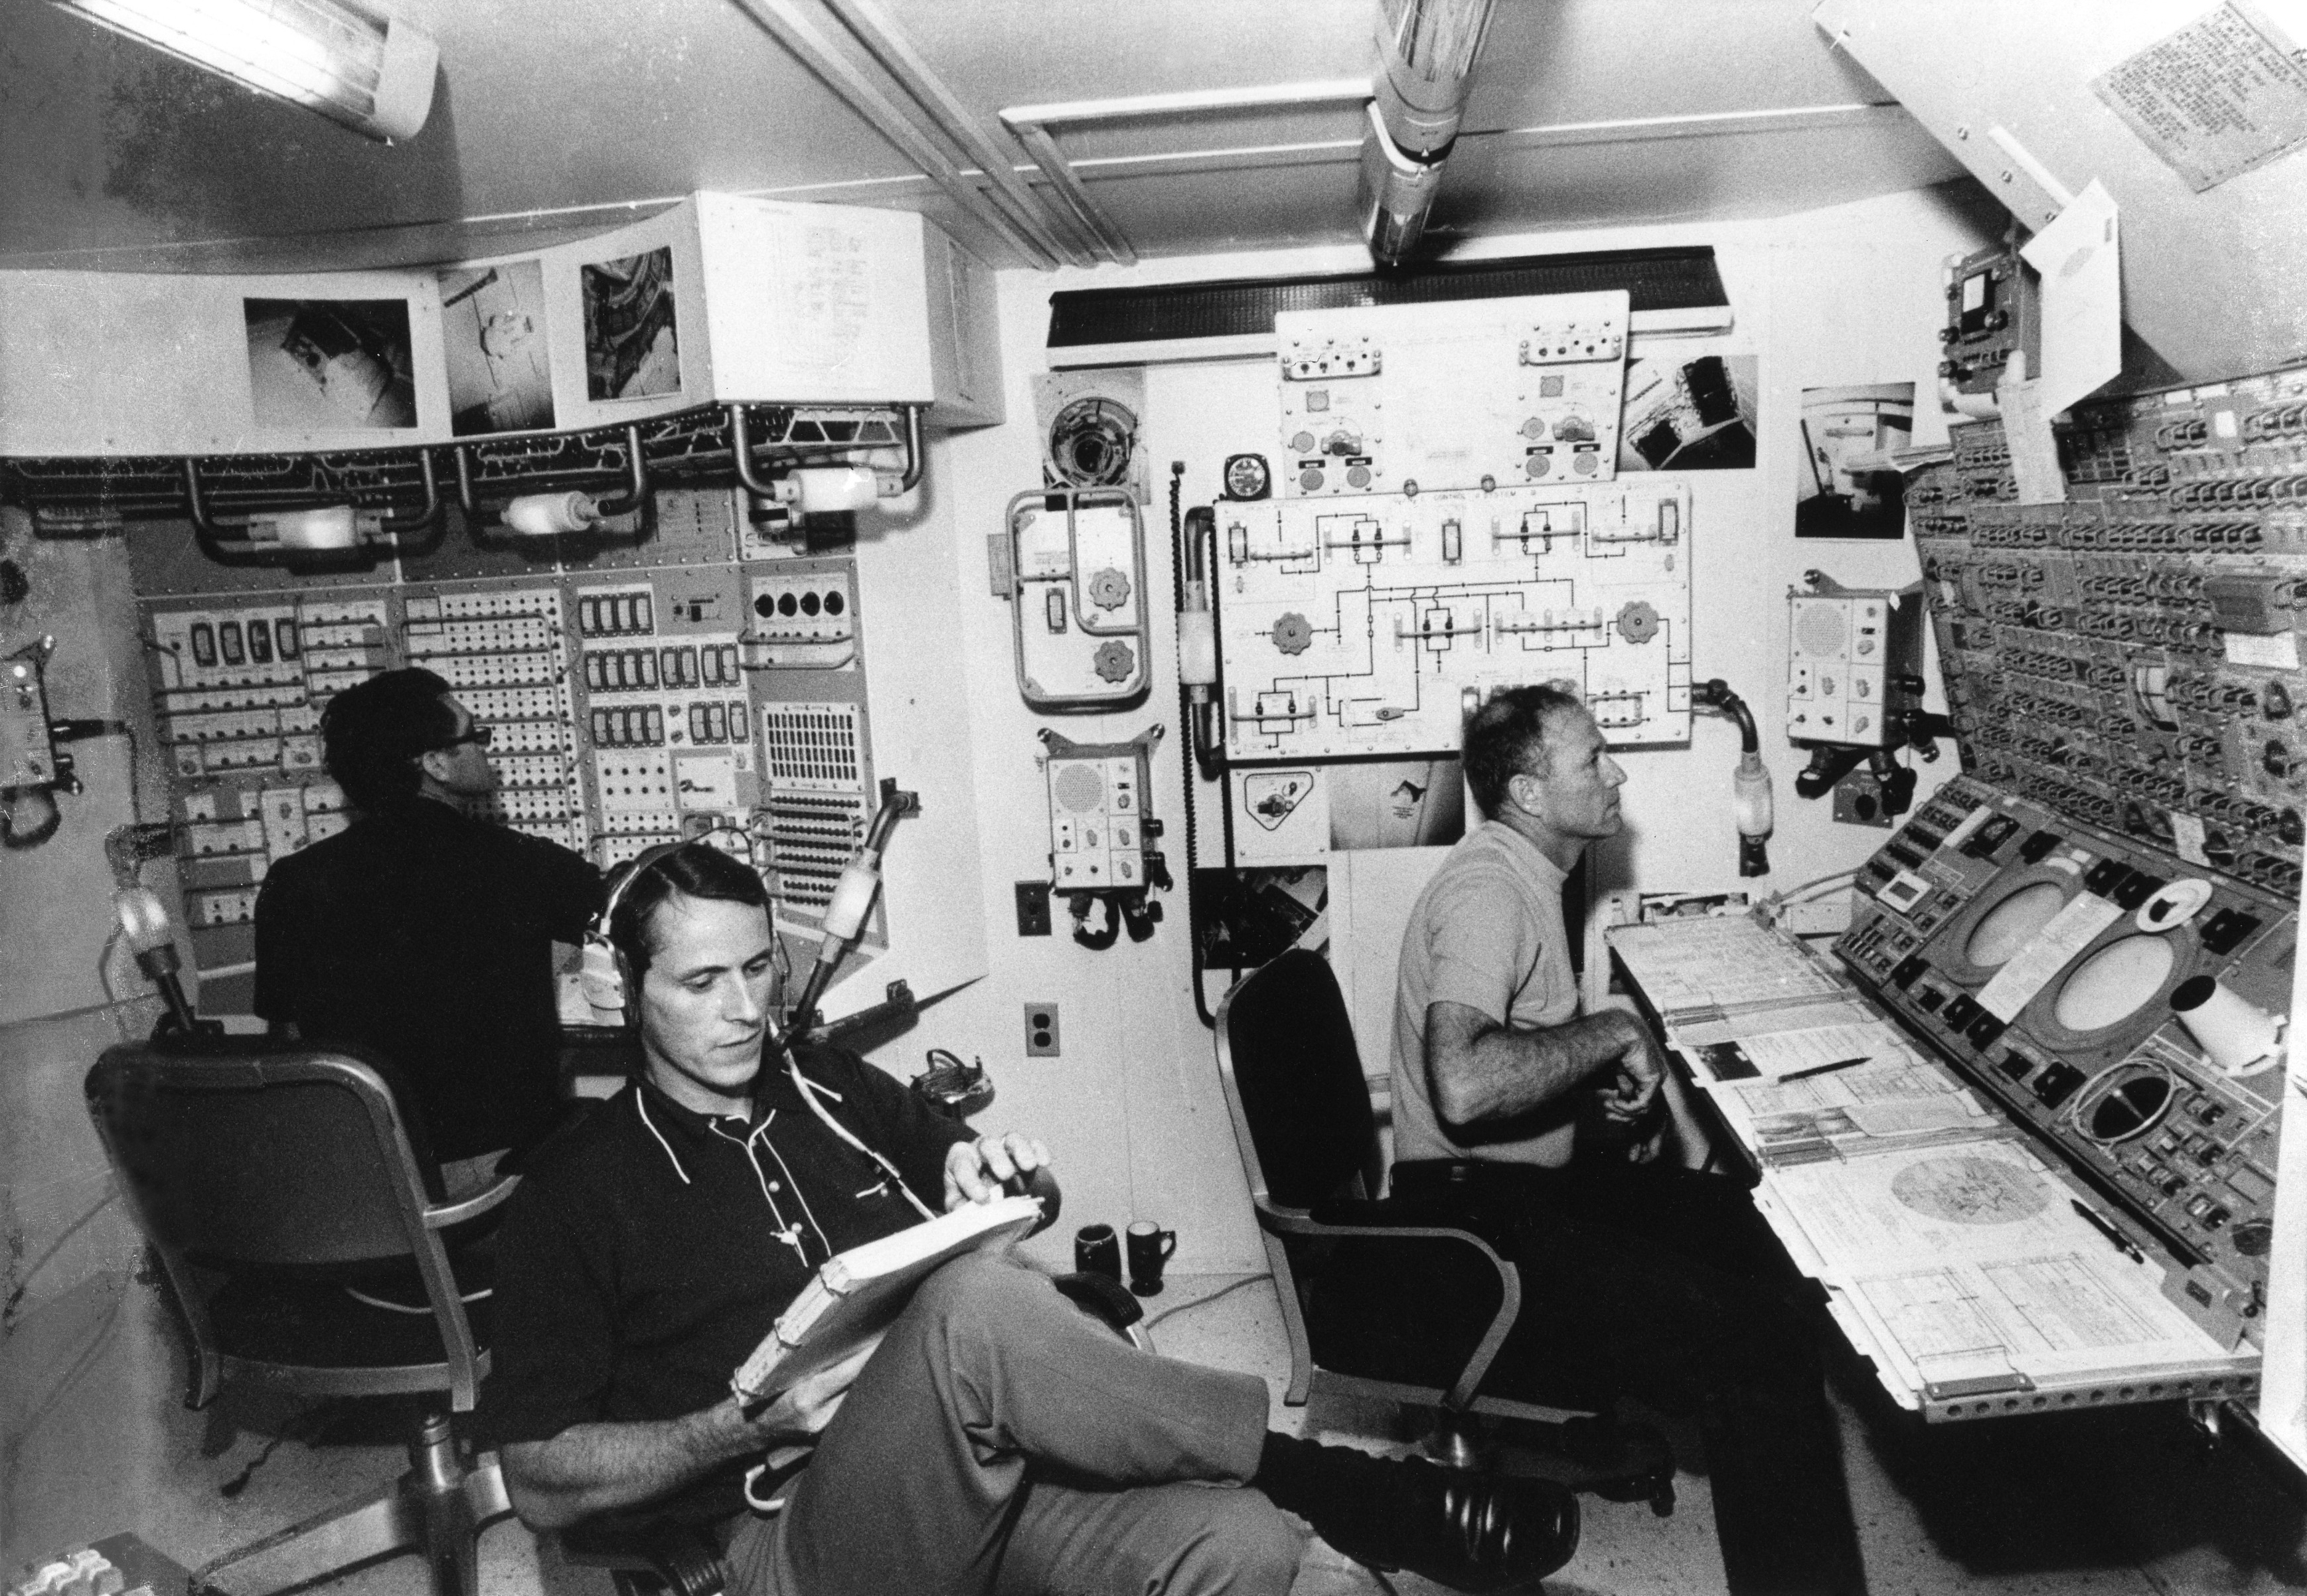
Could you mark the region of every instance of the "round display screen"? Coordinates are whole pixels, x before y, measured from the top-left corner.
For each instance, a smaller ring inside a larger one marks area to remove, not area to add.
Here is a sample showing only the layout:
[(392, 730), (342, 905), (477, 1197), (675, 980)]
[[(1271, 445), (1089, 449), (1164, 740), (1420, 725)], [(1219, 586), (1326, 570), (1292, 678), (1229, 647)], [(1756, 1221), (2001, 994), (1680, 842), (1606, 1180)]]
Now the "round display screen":
[(2066, 897), (2056, 882), (2038, 881), (2013, 892), (1980, 917), (1967, 940), (1963, 956), (1975, 966), (1985, 968), (2000, 967), (2027, 944), (2063, 907)]
[(2054, 1002), (2054, 1016), (2059, 1025), (2073, 1033), (2088, 1033), (2105, 1029), (2123, 1020), (2154, 999), (2174, 965), (2175, 953), (2168, 939), (2156, 935), (2133, 935), (2105, 945), (2085, 959), (2067, 978)]

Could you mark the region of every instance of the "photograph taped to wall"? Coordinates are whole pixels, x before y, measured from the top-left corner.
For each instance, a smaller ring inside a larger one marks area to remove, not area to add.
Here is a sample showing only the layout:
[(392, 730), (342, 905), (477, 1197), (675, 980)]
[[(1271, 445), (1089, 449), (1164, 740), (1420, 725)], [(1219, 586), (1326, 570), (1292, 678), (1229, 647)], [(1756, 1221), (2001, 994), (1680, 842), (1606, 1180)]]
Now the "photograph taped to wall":
[(1755, 466), (1759, 409), (1758, 359), (1753, 353), (1733, 353), (1678, 341), (1633, 349), (1628, 361), (1617, 459), (1618, 471), (1746, 469)]
[(1330, 848), (1339, 851), (1450, 845), (1462, 838), (1465, 830), (1464, 790), (1460, 760), (1454, 758), (1334, 765), (1325, 771), (1329, 794)]
[(297, 433), (409, 428), (417, 424), (408, 303), (404, 299), (247, 299), (243, 300), (254, 421), (262, 427)]
[(682, 386), (673, 256), (669, 245), (634, 255), (585, 265), (580, 271), (584, 312), (588, 398), (595, 400), (639, 398), (678, 393)]
[(1321, 864), (1234, 870), (1197, 868), (1194, 873), (1195, 934), (1205, 968), (1251, 970), (1298, 945), (1327, 948), (1328, 870)]
[(1804, 389), (1799, 429), (1803, 457), (1795, 519), (1797, 538), (1896, 540), (1904, 536), (1903, 478), (1888, 458), (1890, 451), (1908, 446), (1913, 431), (1914, 383), (1908, 382), (1860, 386)]
[(453, 432), (459, 436), (553, 428), (555, 416), (542, 263), (535, 259), (445, 270), (439, 274), (444, 350)]

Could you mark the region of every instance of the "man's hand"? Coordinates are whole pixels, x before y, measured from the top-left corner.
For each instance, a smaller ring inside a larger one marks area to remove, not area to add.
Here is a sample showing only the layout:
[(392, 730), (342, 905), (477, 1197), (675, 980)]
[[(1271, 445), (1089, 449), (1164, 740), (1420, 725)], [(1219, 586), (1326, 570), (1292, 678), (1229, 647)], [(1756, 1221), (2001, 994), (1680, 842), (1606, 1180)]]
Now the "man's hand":
[(1016, 1132), (1001, 1137), (985, 1137), (970, 1143), (955, 1144), (948, 1151), (944, 1166), (944, 1206), (950, 1212), (965, 1202), (989, 1203), (1002, 1195), (1001, 1184), (1017, 1175), (1047, 1166), (1051, 1161), (1044, 1145)]
[(1636, 1122), (1652, 1111), (1666, 1077), (1665, 1060), (1647, 1026), (1629, 1015), (1619, 1030), (1624, 1040), (1608, 1077), (1599, 1094), (1603, 1112), (1610, 1119), (1624, 1123)]
[(834, 1420), (860, 1371), (879, 1346), (881, 1337), (878, 1333), (842, 1360), (808, 1375), (783, 1391), (763, 1409), (745, 1414), (745, 1421), (762, 1449), (808, 1441), (822, 1432)]

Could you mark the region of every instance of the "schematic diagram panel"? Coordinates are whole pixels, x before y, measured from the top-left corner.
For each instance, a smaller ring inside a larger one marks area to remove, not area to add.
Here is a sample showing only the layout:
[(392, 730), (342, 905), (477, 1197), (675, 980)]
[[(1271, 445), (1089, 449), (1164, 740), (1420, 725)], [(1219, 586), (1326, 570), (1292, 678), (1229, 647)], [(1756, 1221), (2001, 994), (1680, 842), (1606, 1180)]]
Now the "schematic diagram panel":
[[(836, 555), (739, 560), (651, 565), (634, 561), (483, 579), (395, 581), (280, 578), (275, 590), (190, 592), (181, 580), (157, 583), (140, 605), (191, 936), (208, 1013), (244, 1012), (252, 991), (254, 900), (270, 863), (348, 825), (347, 799), (324, 769), (321, 717), (335, 694), (388, 669), (415, 665), (435, 671), (491, 734), (487, 754), (499, 783), (482, 812), (612, 867), (659, 843), (703, 837), (753, 865), (770, 889), (779, 926), (797, 944), (812, 941), (835, 883), (871, 814), (873, 789), (855, 562)], [(884, 943), (878, 912), (865, 951)]]
[(1274, 321), (1280, 356), (1279, 475), (1284, 497), (1306, 498), (1608, 481), (1615, 474), (1629, 311), (1627, 294), (1622, 291), (1281, 313)]
[(1221, 640), (1229, 757), (1246, 762), (1454, 752), (1467, 707), (1496, 687), (1559, 683), (1582, 697), (1613, 745), (1670, 743), (1688, 741), (1690, 665), (1690, 485), (1663, 475), (1629, 483), (1226, 504), (1220, 511)]

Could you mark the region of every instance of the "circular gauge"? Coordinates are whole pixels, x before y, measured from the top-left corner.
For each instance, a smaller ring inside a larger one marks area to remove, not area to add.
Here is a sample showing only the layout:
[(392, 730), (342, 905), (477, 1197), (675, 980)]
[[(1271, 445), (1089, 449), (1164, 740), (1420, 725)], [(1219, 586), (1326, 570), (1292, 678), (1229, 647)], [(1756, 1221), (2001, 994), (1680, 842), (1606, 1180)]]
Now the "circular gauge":
[(2119, 1074), (2079, 1106), (2077, 1120), (2090, 1138), (2105, 1146), (2137, 1137), (2160, 1121), (2173, 1096), (2173, 1080), (2159, 1070)]
[(1227, 458), (1223, 467), (1223, 478), (1226, 498), (1238, 501), (1260, 500), (1267, 497), (1271, 490), (1271, 470), (1264, 457), (1256, 454), (1239, 454)]
[(2105, 944), (2076, 967), (2063, 984), (2052, 1008), (2055, 1023), (2072, 1033), (2085, 1034), (2104, 1030), (2124, 1020), (2155, 998), (2175, 962), (2175, 951), (2167, 938), (2152, 935), (2132, 935)]
[(1996, 968), (2006, 963), (2062, 910), (2067, 897), (2055, 881), (2036, 881), (2009, 895), (1979, 918), (1965, 944), (1964, 957), (1971, 965), (1982, 968)]

